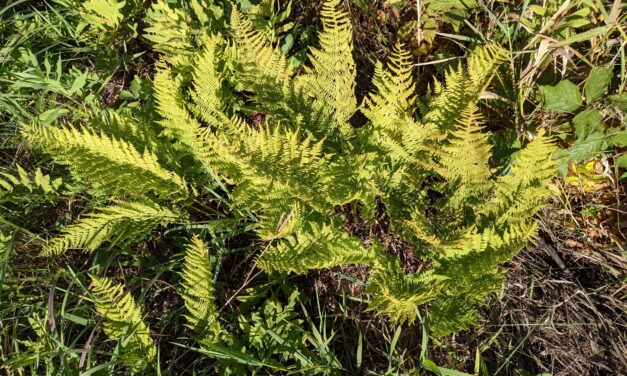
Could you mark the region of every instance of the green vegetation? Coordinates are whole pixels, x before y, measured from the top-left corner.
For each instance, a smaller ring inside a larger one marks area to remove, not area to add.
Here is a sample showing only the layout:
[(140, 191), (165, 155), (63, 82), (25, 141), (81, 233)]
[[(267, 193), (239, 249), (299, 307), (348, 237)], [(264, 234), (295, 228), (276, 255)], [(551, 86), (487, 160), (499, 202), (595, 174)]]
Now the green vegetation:
[[(0, 270), (0, 371), (9, 374), (414, 374), (467, 375), (600, 374), (619, 366), (625, 338), (619, 293), (627, 270), (624, 251), (625, 111), (626, 58), (625, 7), (618, 1), (519, 2), (451, 1), (367, 1), (200, 0), (180, 1), (56, 0), (43, 4), (12, 0), (0, 10)], [(611, 337), (621, 345), (587, 354), (537, 345), (537, 335), (564, 324), (576, 339), (598, 335), (599, 345)], [(556, 278), (580, 289), (588, 297), (551, 300)], [(590, 304), (604, 307), (596, 318), (560, 319), (560, 305), (575, 312)], [(568, 247), (586, 252), (591, 264), (579, 265)], [(594, 277), (579, 281), (579, 271), (594, 270)], [(547, 258), (558, 266), (543, 269)]]

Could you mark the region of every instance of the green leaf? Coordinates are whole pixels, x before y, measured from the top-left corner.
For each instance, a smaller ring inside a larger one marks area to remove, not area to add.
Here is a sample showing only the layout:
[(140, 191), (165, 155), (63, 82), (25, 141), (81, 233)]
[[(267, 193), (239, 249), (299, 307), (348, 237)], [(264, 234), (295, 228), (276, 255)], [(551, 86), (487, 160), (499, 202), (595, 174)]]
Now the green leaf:
[(599, 67), (593, 67), (585, 83), (584, 89), (584, 93), (586, 98), (586, 103), (592, 103), (598, 99), (607, 92), (612, 75), (612, 70), (607, 68)]
[(610, 96), (610, 99), (611, 103), (623, 111), (627, 111), (627, 93), (619, 93), (621, 94), (617, 94)]
[(563, 177), (567, 176), (568, 172), (569, 164), (571, 157), (570, 155), (571, 151), (567, 149), (559, 149), (554, 153), (553, 157), (555, 161), (556, 167), (560, 176)]
[(582, 98), (577, 86), (568, 80), (564, 80), (553, 86), (542, 86), (541, 89), (544, 101), (544, 106), (551, 110), (561, 112), (573, 112), (581, 106), (582, 102)]
[(444, 11), (452, 9), (470, 9), (478, 7), (479, 3), (475, 0), (430, 0), (425, 2), (425, 4), (428, 4), (430, 11)]
[(80, 75), (76, 77), (69, 91), (70, 94), (75, 94), (79, 92), (85, 85), (87, 79), (88, 71), (86, 71)]
[(570, 155), (570, 159), (576, 161), (582, 161), (590, 158), (608, 147), (607, 140), (603, 131), (603, 120), (602, 116), (597, 110), (591, 109), (586, 109), (576, 116), (572, 121), (575, 128), (575, 132), (577, 139), (569, 149)]
[(607, 131), (607, 137), (610, 144), (614, 146), (627, 147), (627, 130), (618, 128), (609, 128)]
[(591, 133), (603, 131), (603, 118), (601, 114), (595, 109), (586, 109), (573, 118), (572, 122), (575, 128), (575, 134), (578, 139), (584, 139), (588, 137)]
[(437, 366), (433, 361), (429, 359), (425, 359), (422, 365), (425, 368), (439, 376), (473, 376), (467, 373), (454, 370)]
[(603, 34), (607, 32), (613, 28), (606, 26), (602, 26), (580, 33), (576, 34), (569, 38), (565, 39), (558, 44), (559, 47), (565, 46), (570, 44), (584, 41), (588, 41), (595, 37)]
[(27, 188), (31, 193), (33, 189), (32, 183), (31, 185), (31, 180), (28, 174), (20, 165), (16, 165), (21, 184)]
[(69, 111), (69, 110), (65, 108), (54, 108), (41, 113), (38, 117), (40, 121), (41, 121), (43, 125), (48, 125), (54, 122), (60, 117), (70, 112)]
[(617, 158), (615, 162), (615, 166), (620, 168), (627, 169), (627, 154), (624, 154)]

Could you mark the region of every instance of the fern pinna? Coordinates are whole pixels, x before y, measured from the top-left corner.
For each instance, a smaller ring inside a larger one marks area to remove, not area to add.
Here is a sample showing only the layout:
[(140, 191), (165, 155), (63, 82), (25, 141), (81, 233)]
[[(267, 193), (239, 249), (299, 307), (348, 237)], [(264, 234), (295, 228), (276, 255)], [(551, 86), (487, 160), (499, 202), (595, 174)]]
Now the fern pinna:
[[(378, 63), (373, 77), (375, 89), (358, 105), (355, 95), (356, 68), (352, 56), (352, 32), (347, 13), (339, 9), (339, 0), (324, 1), (319, 47), (311, 50), (304, 74), (297, 74), (283, 53), (267, 41), (237, 9), (232, 11), (231, 36), (200, 35), (204, 47), (195, 54), (190, 75), (168, 64), (176, 59), (166, 55), (154, 79), (157, 122), (122, 117), (104, 127), (98, 121), (71, 127), (25, 125), (24, 136), (65, 166), (97, 195), (115, 199), (115, 203), (81, 219), (52, 241), (44, 252), (58, 254), (72, 247), (92, 250), (108, 242), (109, 246), (146, 236), (154, 226), (187, 221), (185, 213), (206, 191), (206, 186), (218, 185), (225, 188), (234, 212), (254, 212), (256, 237), (266, 242), (255, 263), (268, 272), (305, 273), (313, 269), (338, 267), (348, 264), (366, 264), (371, 268), (366, 292), (371, 296), (370, 309), (386, 315), (394, 322), (414, 322), (420, 305), (428, 307), (432, 333), (439, 336), (467, 328), (477, 320), (476, 305), (501, 286), (504, 271), (499, 267), (533, 238), (536, 230), (532, 217), (543, 205), (553, 173), (552, 142), (541, 132), (518, 153), (510, 166), (493, 166), (491, 144), (477, 102), (507, 53), (494, 44), (475, 49), (465, 65), (448, 70), (442, 83), (435, 81), (424, 102), (414, 90), (411, 55), (396, 45), (387, 64)], [(189, 325), (200, 332), (203, 341), (214, 342), (220, 337), (207, 252), (198, 238), (189, 247), (183, 272), (185, 303), (190, 313)], [(338, 208), (348, 205), (359, 209), (363, 220), (373, 226), (380, 201), (389, 219), (389, 234), (412, 244), (415, 254), (424, 263), (417, 273), (406, 273), (397, 259), (376, 239), (362, 239), (346, 231), (345, 220)], [(361, 129), (350, 126), (350, 118), (360, 110), (369, 120)], [(265, 114), (265, 120), (253, 126), (245, 122), (242, 112)], [(246, 98), (244, 110), (231, 107), (233, 97)], [(116, 127), (135, 130), (127, 134), (116, 131)]]

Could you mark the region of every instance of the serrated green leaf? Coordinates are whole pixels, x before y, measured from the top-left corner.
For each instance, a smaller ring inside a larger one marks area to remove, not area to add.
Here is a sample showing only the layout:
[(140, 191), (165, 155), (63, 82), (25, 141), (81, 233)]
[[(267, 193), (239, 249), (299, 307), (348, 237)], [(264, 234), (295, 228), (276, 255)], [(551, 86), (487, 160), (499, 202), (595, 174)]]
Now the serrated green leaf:
[(545, 107), (551, 110), (561, 112), (573, 112), (581, 106), (582, 102), (582, 98), (577, 86), (568, 80), (564, 80), (553, 86), (542, 86), (541, 90), (543, 97)]
[(586, 103), (592, 103), (598, 99), (607, 92), (612, 76), (612, 70), (607, 68), (599, 67), (594, 67), (590, 72), (589, 76), (586, 80), (584, 88), (584, 92), (586, 99)]
[(572, 122), (575, 128), (575, 134), (578, 139), (584, 139), (588, 137), (591, 133), (603, 131), (603, 118), (601, 114), (595, 109), (586, 109), (573, 118)]
[(34, 183), (39, 187), (46, 193), (50, 193), (54, 190), (50, 184), (50, 177), (49, 175), (45, 175), (42, 173), (40, 168), (37, 168), (35, 172)]
[(603, 119), (601, 114), (595, 109), (586, 109), (577, 115), (572, 121), (575, 128), (575, 132), (577, 139), (569, 149), (569, 156), (572, 161), (581, 161), (586, 160), (604, 150), (609, 146), (603, 130)]
[(624, 154), (617, 158), (615, 162), (615, 166), (621, 168), (627, 169), (627, 154)]
[(0, 175), (4, 176), (6, 178), (15, 186), (20, 184), (20, 181), (14, 176), (10, 174), (4, 172), (0, 172)]

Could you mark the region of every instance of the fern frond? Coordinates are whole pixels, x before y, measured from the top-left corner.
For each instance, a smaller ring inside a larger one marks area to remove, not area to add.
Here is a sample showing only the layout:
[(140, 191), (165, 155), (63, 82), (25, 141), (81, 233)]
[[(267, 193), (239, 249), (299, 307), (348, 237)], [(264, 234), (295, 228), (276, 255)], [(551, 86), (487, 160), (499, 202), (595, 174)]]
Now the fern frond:
[(439, 130), (447, 131), (452, 130), (463, 110), (478, 100), (480, 95), (486, 88), (498, 67), (506, 58), (505, 50), (495, 44), (484, 47), (480, 47), (470, 55), (468, 67), (465, 71), (460, 64), (457, 69), (451, 69), (445, 76), (445, 84), (443, 85), (438, 82), (434, 82), (434, 95), (431, 99), (428, 112), (423, 119), (423, 123), (433, 123)]
[(266, 241), (283, 238), (299, 230), (303, 225), (306, 220), (303, 204), (297, 201), (287, 200), (283, 201), (279, 198), (278, 202), (264, 202), (263, 207), (263, 211), (259, 214), (257, 224), (255, 228), (256, 233), (261, 239)]
[(477, 324), (480, 315), (474, 305), (463, 298), (444, 297), (433, 300), (429, 310), (430, 324), (429, 328), (434, 337), (439, 338), (459, 331), (468, 329)]
[(258, 257), (257, 266), (269, 272), (276, 271), (303, 274), (310, 270), (335, 267), (350, 264), (368, 264), (373, 261), (376, 254), (375, 247), (365, 248), (359, 239), (348, 234), (334, 224), (327, 224), (319, 225), (312, 222), (308, 227), (285, 239), (275, 246), (268, 249)]
[(116, 196), (129, 195), (139, 197), (151, 192), (161, 196), (169, 196), (186, 192), (186, 185), (182, 178), (174, 173), (163, 168), (159, 163), (156, 156), (146, 149), (142, 154), (128, 142), (83, 128), (60, 127), (44, 126), (36, 124), (32, 124), (23, 126), (23, 134), (28, 141), (35, 145), (40, 147), (54, 158), (57, 163), (67, 165), (72, 173), (81, 180), (91, 183), (95, 190)]
[(193, 69), (193, 89), (191, 93), (192, 99), (195, 105), (193, 109), (198, 116), (209, 125), (218, 128), (220, 132), (229, 132), (234, 121), (223, 112), (225, 106), (222, 101), (221, 94), (223, 83), (223, 79), (217, 67), (219, 56), (218, 50), (221, 42), (218, 36), (212, 36), (205, 40), (204, 47), (202, 51), (196, 59)]
[(429, 271), (414, 275), (405, 273), (396, 257), (381, 254), (372, 266), (368, 286), (366, 291), (372, 298), (368, 308), (380, 314), (385, 314), (389, 316), (391, 322), (396, 323), (412, 322), (416, 319), (419, 305), (427, 303), (437, 297), (440, 280)]
[(114, 30), (118, 28), (121, 22), (124, 17), (121, 11), (125, 5), (125, 1), (111, 0), (87, 0), (82, 3), (79, 12), (84, 21), (89, 25), (93, 26), (101, 31)]
[(485, 90), (496, 73), (498, 66), (499, 65), (508, 59), (508, 52), (497, 44), (489, 44), (473, 51), (468, 62), (467, 72), (471, 82), (470, 86), (474, 92), (476, 96), (481, 95)]
[(353, 40), (351, 24), (347, 13), (339, 10), (340, 0), (325, 0), (321, 11), (322, 31), (318, 33), (320, 48), (311, 48), (309, 56), (311, 67), (306, 67), (306, 75), (299, 78), (309, 95), (313, 95), (315, 101), (312, 107), (322, 113), (327, 112), (332, 120), (331, 124), (332, 130), (339, 130), (344, 137), (351, 137), (355, 131), (348, 121), (357, 109), (355, 93), (356, 68), (352, 53), (353, 49)]
[(188, 13), (181, 9), (171, 7), (167, 0), (158, 0), (147, 10), (145, 19), (148, 26), (144, 30), (144, 37), (148, 40), (153, 43), (155, 50), (164, 54), (167, 61), (176, 66), (186, 66), (190, 64), (192, 55), (194, 50), (192, 20)]
[(75, 223), (64, 228), (61, 235), (45, 246), (42, 253), (46, 255), (59, 255), (70, 249), (82, 248), (88, 251), (94, 251), (105, 242), (109, 241), (112, 245), (131, 240), (136, 240), (146, 235), (157, 226), (172, 223), (181, 217), (168, 209), (147, 203), (132, 203), (120, 202), (115, 205), (100, 208), (82, 218)]
[(507, 223), (516, 223), (527, 220), (537, 213), (551, 193), (549, 185), (556, 172), (555, 162), (552, 157), (556, 148), (549, 138), (544, 135), (544, 131), (540, 131), (534, 140), (521, 150), (512, 164), (510, 173), (496, 180), (496, 191), (492, 199), (481, 209), (481, 213), (485, 216), (484, 221), (493, 220), (500, 225)]
[(154, 79), (155, 97), (158, 112), (162, 119), (158, 122), (164, 129), (163, 134), (181, 145), (181, 149), (194, 157), (197, 161), (202, 161), (207, 153), (206, 147), (200, 138), (202, 131), (200, 124), (190, 114), (185, 106), (186, 101), (181, 92), (182, 86), (181, 80), (179, 76), (173, 76), (170, 68), (165, 64), (159, 64), (157, 72)]
[(413, 66), (410, 53), (404, 49), (401, 44), (396, 44), (393, 49), (390, 55), (390, 59), (385, 69), (381, 62), (377, 62), (373, 82), (375, 88), (375, 92), (366, 98), (364, 104), (364, 113), (371, 121), (374, 127), (379, 128), (385, 128), (390, 120), (397, 119), (408, 111), (415, 101), (415, 88), (412, 74)]
[(490, 228), (480, 232), (475, 230), (468, 233), (458, 240), (440, 244), (439, 256), (434, 259), (434, 273), (444, 278), (440, 288), (439, 297), (433, 301), (429, 310), (432, 318), (432, 332), (437, 336), (441, 336), (467, 328), (475, 323), (478, 313), (475, 306), (483, 303), (487, 295), (496, 291), (501, 287), (503, 279), (503, 273), (499, 268), (500, 264), (509, 260), (536, 234), (536, 225), (531, 220), (525, 223), (513, 224), (504, 230)]
[(475, 103), (471, 102), (462, 112), (455, 128), (451, 133), (444, 146), (439, 150), (433, 151), (437, 158), (437, 162), (434, 169), (447, 181), (447, 185), (452, 193), (449, 200), (453, 208), (462, 205), (469, 206), (488, 195), (493, 184), (490, 180), (492, 172), (489, 166), (489, 160), (492, 156), (491, 147), (488, 141), (489, 134), (482, 132), (481, 119)]
[(157, 132), (147, 123), (133, 117), (130, 113), (118, 111), (110, 109), (102, 109), (98, 111), (91, 111), (85, 114), (86, 118), (85, 127), (90, 129), (97, 130), (114, 138), (123, 140), (130, 143), (138, 150), (148, 150), (152, 152), (156, 152), (158, 148), (158, 141)]
[(252, 82), (255, 78), (264, 85), (272, 83), (280, 89), (279, 93), (286, 93), (293, 76), (293, 68), (284, 55), (278, 48), (273, 48), (267, 38), (260, 32), (254, 29), (251, 21), (245, 16), (240, 13), (237, 9), (233, 9), (231, 21), (231, 27), (235, 40), (237, 51), (237, 58), (242, 65), (244, 69), (242, 73)]
[(203, 342), (214, 343), (218, 342), (220, 334), (222, 330), (218, 320), (219, 315), (215, 303), (213, 280), (213, 274), (209, 262), (209, 250), (198, 237), (194, 236), (186, 250), (182, 274), (182, 285), (184, 289), (182, 294), (188, 314), (186, 318), (188, 322), (188, 326), (192, 329), (201, 337)]
[(124, 292), (120, 285), (114, 285), (111, 280), (105, 277), (100, 278), (95, 276), (91, 276), (92, 284), (92, 290), (95, 296), (94, 301), (98, 314), (103, 317), (103, 329), (109, 338), (118, 341), (118, 345), (121, 349), (123, 359), (129, 366), (142, 369), (148, 366), (153, 366), (156, 358), (156, 349), (149, 332), (147, 325), (143, 322), (141, 311), (130, 294)]
[(251, 21), (246, 17), (234, 9), (231, 20), (231, 28), (234, 36), (235, 54), (238, 69), (233, 78), (237, 84), (245, 89), (247, 93), (252, 93), (252, 100), (259, 106), (258, 111), (269, 114), (276, 121), (295, 129), (302, 125), (307, 125), (306, 131), (310, 132), (320, 139), (324, 136), (324, 132), (320, 132), (323, 115), (317, 110), (312, 109), (310, 96), (305, 94), (294, 77), (294, 68), (278, 47), (273, 47), (263, 33), (254, 29)]
[(287, 202), (289, 208), (296, 201), (304, 202), (319, 208), (330, 209), (331, 207), (324, 193), (325, 183), (319, 176), (325, 171), (325, 160), (321, 154), (322, 142), (313, 143), (311, 136), (303, 137), (300, 131), (285, 130), (278, 126), (273, 129), (265, 125), (259, 131), (244, 125), (239, 136), (239, 140), (235, 140), (232, 136), (212, 136), (208, 141), (212, 146), (212, 153), (207, 162), (220, 172), (237, 182), (238, 186), (232, 196), (238, 205), (249, 205), (249, 208), (259, 210), (266, 206), (272, 206), (282, 202)]
[(431, 165), (433, 150), (432, 146), (437, 140), (438, 131), (430, 124), (420, 125), (413, 118), (411, 109), (415, 101), (415, 91), (412, 73), (413, 66), (410, 54), (398, 43), (391, 54), (390, 60), (385, 68), (381, 62), (377, 63), (374, 79), (375, 91), (366, 98), (362, 111), (372, 125), (363, 130), (370, 145), (374, 145), (378, 148), (377, 157), (369, 163), (380, 169), (384, 166), (388, 170), (383, 174), (373, 171), (373, 176), (377, 181), (379, 193), (389, 210), (395, 214), (407, 207), (407, 203), (399, 199), (403, 192), (410, 194), (407, 182), (423, 180), (415, 173), (424, 169), (424, 165)]

